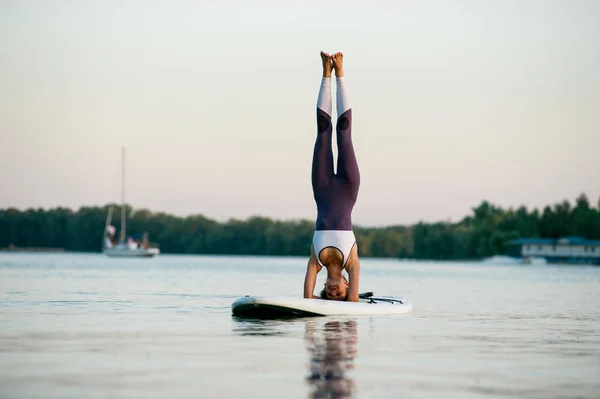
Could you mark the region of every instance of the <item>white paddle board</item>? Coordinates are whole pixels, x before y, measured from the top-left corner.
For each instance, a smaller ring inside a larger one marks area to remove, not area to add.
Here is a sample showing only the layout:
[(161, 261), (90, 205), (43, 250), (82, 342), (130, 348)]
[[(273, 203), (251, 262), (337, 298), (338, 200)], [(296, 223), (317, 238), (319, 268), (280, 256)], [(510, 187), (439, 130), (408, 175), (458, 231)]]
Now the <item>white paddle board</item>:
[(234, 301), (231, 307), (233, 315), (239, 317), (264, 318), (284, 318), (330, 316), (362, 316), (395, 315), (405, 314), (412, 310), (412, 303), (404, 298), (389, 296), (372, 296), (360, 298), (358, 302), (354, 302), (274, 296), (251, 296), (247, 295)]

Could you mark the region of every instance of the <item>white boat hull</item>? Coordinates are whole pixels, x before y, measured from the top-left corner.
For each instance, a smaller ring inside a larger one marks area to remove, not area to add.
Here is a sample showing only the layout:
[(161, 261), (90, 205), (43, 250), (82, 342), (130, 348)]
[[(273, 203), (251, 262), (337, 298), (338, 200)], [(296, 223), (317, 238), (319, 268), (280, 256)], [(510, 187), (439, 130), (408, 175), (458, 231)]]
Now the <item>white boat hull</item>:
[(109, 257), (152, 257), (158, 255), (161, 251), (157, 248), (109, 248), (102, 250), (104, 254)]

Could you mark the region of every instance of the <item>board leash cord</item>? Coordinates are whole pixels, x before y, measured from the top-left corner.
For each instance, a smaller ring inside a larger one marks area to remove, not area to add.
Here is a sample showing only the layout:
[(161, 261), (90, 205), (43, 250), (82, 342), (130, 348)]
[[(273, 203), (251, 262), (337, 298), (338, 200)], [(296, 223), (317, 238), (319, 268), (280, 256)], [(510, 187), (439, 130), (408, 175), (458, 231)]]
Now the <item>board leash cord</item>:
[(394, 303), (398, 303), (403, 304), (403, 301), (395, 298), (396, 299), (384, 298), (380, 298), (374, 297), (374, 293), (372, 292), (366, 292), (364, 293), (360, 293), (359, 296), (360, 299), (369, 299), (369, 303), (377, 303), (377, 301), (388, 302), (393, 304)]

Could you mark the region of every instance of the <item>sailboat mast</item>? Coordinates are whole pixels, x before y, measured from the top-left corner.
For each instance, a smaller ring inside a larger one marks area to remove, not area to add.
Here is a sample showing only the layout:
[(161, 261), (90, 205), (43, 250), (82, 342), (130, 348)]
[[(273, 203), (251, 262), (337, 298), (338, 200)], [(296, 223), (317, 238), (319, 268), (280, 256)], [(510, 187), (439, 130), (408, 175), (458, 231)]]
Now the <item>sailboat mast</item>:
[(121, 186), (121, 237), (120, 241), (124, 243), (126, 236), (126, 218), (125, 195), (125, 149), (123, 146), (122, 150), (121, 161), (122, 165), (122, 169), (121, 173), (122, 177)]

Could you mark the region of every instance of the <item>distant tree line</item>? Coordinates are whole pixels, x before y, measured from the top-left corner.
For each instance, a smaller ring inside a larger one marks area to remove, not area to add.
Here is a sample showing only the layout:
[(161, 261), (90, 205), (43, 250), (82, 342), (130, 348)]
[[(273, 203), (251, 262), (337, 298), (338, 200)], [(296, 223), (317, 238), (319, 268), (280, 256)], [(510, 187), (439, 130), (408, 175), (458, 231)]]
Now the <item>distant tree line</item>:
[[(523, 237), (557, 238), (561, 236), (579, 236), (600, 239), (600, 199), (595, 207), (591, 206), (586, 195), (581, 193), (573, 204), (566, 200), (539, 211), (535, 209), (529, 210), (523, 206), (506, 210), (485, 201), (472, 209), (472, 214), (457, 222), (418, 223), (413, 225), (368, 228), (357, 226), (355, 232), (361, 256), (447, 260), (479, 259), (504, 253), (507, 240)], [(163, 213), (154, 213), (147, 210), (137, 210), (127, 218), (127, 232), (134, 233), (148, 231), (151, 241), (159, 245), (162, 253), (196, 254), (289, 255), (308, 256), (315, 221), (303, 220), (280, 221), (262, 217), (252, 217), (245, 220), (232, 219), (223, 223), (198, 215), (179, 217)], [(15, 247), (31, 247), (62, 248), (67, 251), (100, 252), (109, 204), (103, 207), (83, 207), (76, 211), (64, 208), (19, 210), (12, 208), (0, 210), (0, 248)], [(113, 205), (116, 215), (120, 215), (119, 205)], [(119, 228), (118, 217), (112, 223)], [(131, 214), (132, 209), (128, 206), (127, 213)]]

